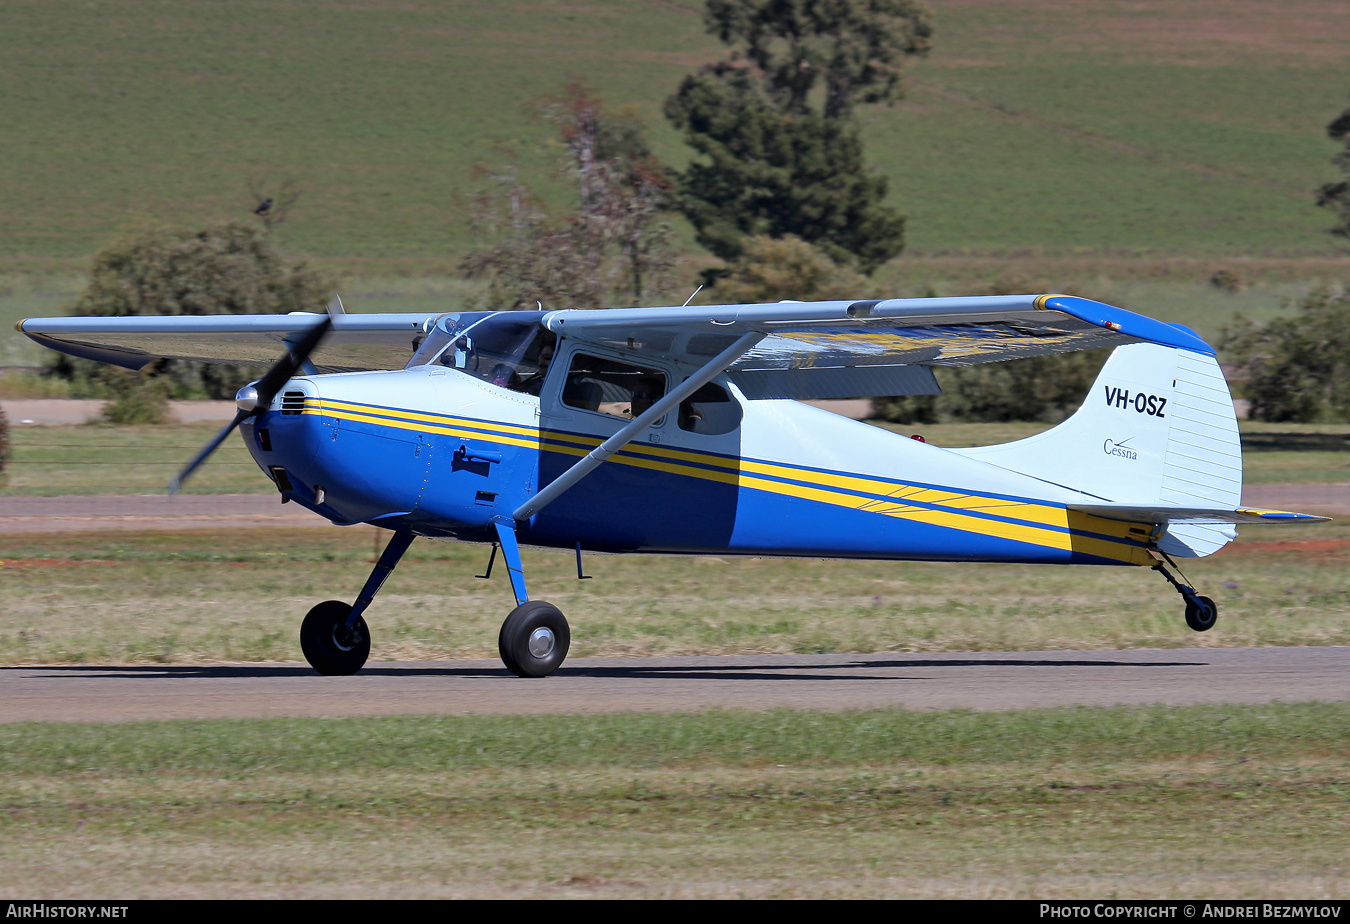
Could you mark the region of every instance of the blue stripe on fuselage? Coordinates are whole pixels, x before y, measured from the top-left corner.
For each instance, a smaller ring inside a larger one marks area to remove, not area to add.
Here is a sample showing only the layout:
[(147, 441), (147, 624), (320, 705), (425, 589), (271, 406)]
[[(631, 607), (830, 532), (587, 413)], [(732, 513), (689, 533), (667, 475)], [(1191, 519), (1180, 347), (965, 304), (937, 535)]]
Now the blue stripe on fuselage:
[[(1125, 534), (1127, 524), (1067, 514), (1062, 505), (1007, 495), (965, 492), (947, 487), (684, 448), (631, 443), (520, 529), (523, 542), (608, 551), (698, 552), (918, 559), (1125, 563), (1137, 559), (1145, 540)], [(529, 484), (544, 486), (600, 442), (601, 437), (569, 431), (537, 430), (487, 420), (353, 403), (309, 400), (304, 415), (345, 419), (344, 427), (388, 435), (407, 444), (420, 440), (437, 461), (417, 479), (432, 484), (416, 498), (426, 524), (482, 525), (490, 516), (508, 514)], [(501, 501), (492, 511), (454, 494), (476, 484), (469, 478), (453, 484), (445, 446), (469, 435), (509, 457), (512, 486), (496, 484)], [(372, 445), (356, 452), (346, 467), (364, 470), (388, 470), (377, 457), (388, 447)], [(406, 465), (397, 466), (401, 480), (412, 474)]]

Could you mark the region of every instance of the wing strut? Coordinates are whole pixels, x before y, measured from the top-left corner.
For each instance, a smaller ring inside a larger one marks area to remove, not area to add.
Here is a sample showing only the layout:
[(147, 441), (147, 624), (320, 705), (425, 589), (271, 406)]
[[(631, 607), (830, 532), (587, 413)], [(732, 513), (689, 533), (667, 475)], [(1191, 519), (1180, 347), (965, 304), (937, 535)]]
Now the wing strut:
[(515, 521), (527, 520), (553, 501), (615, 453), (634, 439), (760, 342), (767, 335), (757, 330), (745, 334), (645, 411), (584, 457), (515, 511), (512, 516)]

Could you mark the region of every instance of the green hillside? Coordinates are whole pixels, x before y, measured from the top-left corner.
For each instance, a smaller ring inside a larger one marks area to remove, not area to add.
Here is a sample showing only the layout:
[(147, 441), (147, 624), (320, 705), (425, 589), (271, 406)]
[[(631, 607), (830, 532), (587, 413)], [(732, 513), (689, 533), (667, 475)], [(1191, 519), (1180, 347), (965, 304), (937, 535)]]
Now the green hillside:
[(1336, 149), (1324, 129), (1350, 96), (1350, 47), (1336, 38), (1350, 34), (1350, 5), (1299, 1), (1275, 7), (1217, 0), (1201, 4), (1048, 2), (936, 4), (943, 27), (932, 57), (914, 68), (911, 99), (872, 127), (873, 156), (895, 179), (895, 196), (912, 217), (913, 245), (922, 251), (1174, 254), (1215, 253), (1292, 256), (1344, 250), (1323, 231), (1334, 222), (1313, 204), (1313, 189), (1336, 174), (1328, 161)]
[[(463, 216), (475, 166), (518, 162), (535, 178), (548, 180), (549, 130), (535, 121), (531, 105), (572, 78), (591, 82), (615, 105), (633, 105), (647, 118), (658, 153), (676, 163), (688, 154), (660, 115), (660, 105), (685, 73), (722, 53), (702, 29), (700, 0), (318, 2), (314, 0), (0, 0), (0, 78), (5, 88), (0, 156), (0, 274), (32, 269), (77, 270), (120, 225), (142, 217), (187, 224), (248, 215), (250, 178), (293, 179), (305, 189), (297, 209), (278, 234), (285, 246), (363, 274), (445, 273), (469, 242)], [(1350, 95), (1350, 5), (1324, 0), (1293, 0), (1277, 8), (1225, 0), (1196, 5), (1053, 1), (936, 0), (937, 28), (932, 56), (913, 65), (911, 98), (894, 108), (865, 111), (871, 158), (893, 181), (893, 200), (910, 216), (909, 257), (1150, 258), (1230, 256), (1336, 258), (1345, 246), (1325, 233), (1330, 217), (1312, 206), (1313, 189), (1335, 176), (1324, 128)]]

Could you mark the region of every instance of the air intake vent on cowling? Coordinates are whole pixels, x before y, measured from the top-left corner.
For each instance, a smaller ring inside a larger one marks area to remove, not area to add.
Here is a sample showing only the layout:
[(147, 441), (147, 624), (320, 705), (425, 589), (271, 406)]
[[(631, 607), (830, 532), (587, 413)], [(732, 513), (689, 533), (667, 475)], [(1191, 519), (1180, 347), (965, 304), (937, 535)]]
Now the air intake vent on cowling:
[(300, 415), (303, 411), (305, 395), (300, 391), (288, 391), (283, 394), (281, 406), (281, 413), (284, 415)]

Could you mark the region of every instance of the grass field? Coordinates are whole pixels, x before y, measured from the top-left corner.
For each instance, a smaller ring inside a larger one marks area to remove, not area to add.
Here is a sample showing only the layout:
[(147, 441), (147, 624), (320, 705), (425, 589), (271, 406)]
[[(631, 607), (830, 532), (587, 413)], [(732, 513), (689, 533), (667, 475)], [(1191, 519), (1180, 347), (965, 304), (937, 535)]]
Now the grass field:
[[(119, 426), (89, 424), (68, 426), (14, 426), (11, 431), (13, 454), (0, 496), (42, 496), (104, 494), (163, 494), (170, 479), (221, 429), (219, 424), (198, 424), (163, 426)], [(248, 454), (242, 439), (236, 436), (228, 440), (182, 490), (191, 494), (248, 494), (275, 493), (275, 488)]]
[(151, 898), (540, 897), (1344, 898), (1350, 888), (1350, 829), (1345, 823), (1350, 706), (1067, 709), (1000, 714), (873, 712), (347, 719), (0, 727), (0, 890), (30, 896)]
[[(1245, 527), (1238, 543), (1213, 557), (1183, 564), (1187, 578), (1221, 607), (1219, 626), (1201, 635), (1185, 627), (1180, 598), (1161, 578), (1145, 569), (643, 556), (589, 556), (585, 567), (595, 579), (579, 583), (571, 555), (540, 550), (525, 552), (532, 596), (554, 602), (572, 622), (572, 656), (1078, 649), (1161, 647), (1350, 644), (1350, 532), (1338, 523), (1316, 527)], [(357, 528), (0, 535), (0, 663), (176, 663), (301, 660), (297, 626), (307, 610), (322, 599), (354, 599), (387, 533)], [(476, 581), (487, 561), (486, 546), (417, 541), (369, 611), (373, 659), (495, 658), (499, 622), (514, 604), (504, 575)]]
[[(676, 165), (689, 155), (659, 110), (682, 76), (723, 52), (702, 29), (700, 0), (574, 2), (334, 4), (248, 0), (129, 1), (115, 4), (4, 1), (0, 49), (7, 66), (6, 145), (0, 161), (0, 271), (78, 269), (128, 219), (151, 218), (189, 224), (248, 215), (250, 177), (293, 178), (305, 191), (279, 238), (294, 249), (359, 274), (405, 275), (447, 270), (469, 242), (463, 214), (474, 165), (520, 161), (529, 177), (546, 181), (554, 148), (530, 107), (570, 79), (588, 79), (616, 105), (631, 105), (647, 119), (657, 153)], [(1348, 9), (1333, 0), (1290, 0), (1279, 13), (1239, 0), (1187, 6), (937, 0), (934, 53), (911, 67), (911, 99), (895, 108), (865, 111), (870, 158), (893, 182), (893, 199), (908, 215), (911, 253), (976, 256), (1297, 257), (1341, 254), (1312, 198), (1315, 187), (1335, 177), (1325, 126), (1346, 104)]]

